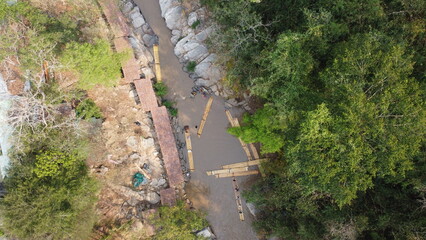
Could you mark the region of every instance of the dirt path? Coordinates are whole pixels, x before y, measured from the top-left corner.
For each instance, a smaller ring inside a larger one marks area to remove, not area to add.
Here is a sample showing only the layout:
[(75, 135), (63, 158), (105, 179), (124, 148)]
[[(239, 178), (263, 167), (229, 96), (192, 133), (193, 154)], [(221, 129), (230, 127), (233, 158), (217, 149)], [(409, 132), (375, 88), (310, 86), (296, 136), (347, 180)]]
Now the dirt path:
[[(171, 33), (161, 16), (158, 0), (134, 0), (140, 8), (145, 18), (160, 39), (159, 49), (163, 80), (169, 88), (170, 98), (177, 102), (177, 107), (179, 111), (179, 119), (181, 126), (187, 125), (191, 127), (194, 159), (196, 171), (192, 173), (190, 184), (187, 187), (187, 192), (196, 207), (208, 211), (208, 218), (218, 239), (229, 240), (246, 240), (257, 239), (255, 234), (251, 227), (252, 220), (244, 203), (246, 220), (242, 223), (239, 219), (235, 202), (231, 179), (217, 179), (205, 174), (206, 170), (218, 169), (223, 165), (243, 161), (247, 159), (238, 140), (227, 133), (228, 121), (224, 112), (224, 99), (215, 97), (202, 137), (197, 139), (195, 126), (199, 125), (207, 99), (199, 95), (194, 99), (189, 98), (193, 82), (184, 71), (173, 51), (173, 46), (170, 41)], [(242, 185), (248, 178), (239, 178), (238, 180)]]

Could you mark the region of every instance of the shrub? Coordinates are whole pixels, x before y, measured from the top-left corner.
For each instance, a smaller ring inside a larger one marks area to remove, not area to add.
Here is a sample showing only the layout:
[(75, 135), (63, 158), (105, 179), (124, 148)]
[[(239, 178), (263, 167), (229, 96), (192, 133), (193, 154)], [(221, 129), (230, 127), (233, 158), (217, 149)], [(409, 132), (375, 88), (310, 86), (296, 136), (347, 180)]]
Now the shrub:
[(174, 103), (168, 100), (164, 100), (162, 104), (167, 108), (171, 116), (176, 117), (177, 117), (178, 113), (178, 109), (174, 108)]
[(157, 96), (162, 97), (166, 96), (168, 92), (168, 89), (166, 85), (162, 82), (158, 82), (154, 84), (154, 90)]
[(188, 63), (186, 67), (188, 72), (194, 72), (195, 70), (195, 68), (197, 64), (195, 61), (192, 61), (188, 62)]
[(187, 209), (182, 201), (179, 201), (176, 206), (170, 207), (161, 207), (159, 210), (159, 217), (151, 219), (153, 223), (158, 229), (157, 233), (154, 237), (155, 240), (167, 240), (171, 239), (180, 240), (189, 240), (204, 239), (195, 235), (194, 231), (201, 230), (207, 226), (207, 222), (204, 214), (200, 212)]
[(96, 118), (99, 119), (103, 117), (100, 109), (95, 103), (93, 100), (87, 98), (80, 103), (78, 105), (76, 108), (76, 113), (79, 118), (86, 119)]

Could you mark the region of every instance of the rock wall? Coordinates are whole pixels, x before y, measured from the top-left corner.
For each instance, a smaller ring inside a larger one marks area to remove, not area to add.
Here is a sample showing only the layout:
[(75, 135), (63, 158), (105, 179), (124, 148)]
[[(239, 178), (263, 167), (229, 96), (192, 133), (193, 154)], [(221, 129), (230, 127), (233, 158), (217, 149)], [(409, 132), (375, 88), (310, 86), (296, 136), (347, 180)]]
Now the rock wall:
[(191, 11), (187, 14), (181, 0), (159, 0), (162, 16), (165, 20), (167, 26), (172, 32), (171, 42), (175, 45), (174, 53), (178, 58), (181, 63), (186, 64), (190, 62), (195, 62), (196, 66), (194, 72), (188, 72), (190, 77), (194, 80), (194, 85), (209, 87), (218, 96), (227, 97), (233, 93), (224, 88), (220, 80), (224, 77), (224, 72), (222, 68), (216, 64), (217, 57), (215, 53), (210, 53), (206, 45), (206, 41), (214, 30), (212, 26), (206, 26), (207, 14), (205, 8), (198, 6), (193, 7)]

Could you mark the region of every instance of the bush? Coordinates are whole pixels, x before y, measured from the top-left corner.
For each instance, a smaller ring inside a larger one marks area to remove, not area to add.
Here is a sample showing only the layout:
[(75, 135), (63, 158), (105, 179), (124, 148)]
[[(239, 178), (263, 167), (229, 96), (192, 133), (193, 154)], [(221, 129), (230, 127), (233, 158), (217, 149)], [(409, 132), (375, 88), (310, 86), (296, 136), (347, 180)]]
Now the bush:
[(172, 239), (177, 240), (189, 240), (204, 239), (195, 235), (195, 231), (200, 230), (204, 228), (208, 225), (204, 214), (200, 212), (187, 209), (182, 201), (179, 201), (176, 206), (170, 207), (160, 207), (159, 212), (159, 217), (152, 219), (152, 223), (156, 226), (158, 230), (156, 235), (154, 237), (155, 240), (168, 240)]
[(76, 113), (79, 118), (86, 119), (96, 118), (99, 119), (103, 117), (100, 109), (95, 103), (93, 100), (87, 98), (81, 102), (80, 102), (76, 108)]
[(188, 63), (186, 67), (188, 72), (194, 72), (195, 70), (195, 68), (197, 64), (195, 61), (192, 61), (188, 62)]
[(118, 82), (121, 77), (121, 62), (125, 60), (129, 55), (129, 53), (114, 53), (110, 47), (109, 43), (103, 39), (94, 44), (86, 43), (80, 43), (74, 42), (67, 45), (62, 57), (62, 61), (71, 69), (81, 74), (78, 84), (79, 87), (85, 90), (91, 89), (97, 85), (102, 85), (108, 87), (112, 87)]
[(166, 85), (162, 82), (158, 82), (154, 84), (154, 90), (157, 96), (162, 97), (166, 96), (168, 92), (168, 89)]

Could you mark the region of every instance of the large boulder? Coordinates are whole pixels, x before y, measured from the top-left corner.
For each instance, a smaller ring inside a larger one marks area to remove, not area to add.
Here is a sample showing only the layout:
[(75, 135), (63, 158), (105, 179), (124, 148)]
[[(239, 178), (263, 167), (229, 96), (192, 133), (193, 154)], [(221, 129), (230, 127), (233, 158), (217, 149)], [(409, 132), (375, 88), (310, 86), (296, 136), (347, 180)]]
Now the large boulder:
[(196, 235), (202, 237), (209, 239), (214, 239), (216, 238), (212, 231), (210, 227), (207, 227), (197, 233)]
[(183, 58), (184, 58), (185, 61), (194, 61), (198, 62), (201, 59), (205, 58), (209, 53), (208, 54), (208, 50), (205, 46), (201, 45), (198, 45), (197, 47), (191, 50), (185, 54)]
[(175, 0), (161, 0), (159, 1), (161, 12), (161, 16), (164, 17), (165, 13), (173, 6), (178, 5), (175, 3), (179, 3)]
[(184, 13), (184, 9), (180, 6), (174, 6), (167, 11), (164, 16), (166, 24), (169, 29), (181, 29), (186, 23), (185, 15)]
[(134, 19), (133, 18), (132, 24), (134, 28), (138, 28), (142, 26), (142, 25), (146, 23), (142, 15), (138, 17)]

